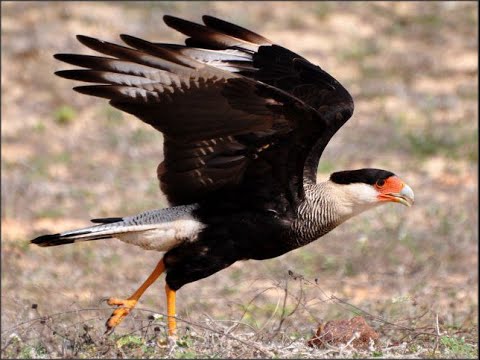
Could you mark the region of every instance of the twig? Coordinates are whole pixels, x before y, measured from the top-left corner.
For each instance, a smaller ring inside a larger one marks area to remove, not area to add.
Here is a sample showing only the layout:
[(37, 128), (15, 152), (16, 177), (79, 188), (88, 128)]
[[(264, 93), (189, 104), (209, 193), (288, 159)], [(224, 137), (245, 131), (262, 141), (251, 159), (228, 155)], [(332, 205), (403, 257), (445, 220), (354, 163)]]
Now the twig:
[(343, 352), (347, 347), (351, 345), (352, 342), (360, 336), (359, 332), (354, 332), (353, 336), (351, 338), (345, 345), (340, 348), (340, 351), (339, 356), (342, 357), (343, 357)]
[[(295, 274), (295, 278), (299, 278), (303, 281), (318, 288), (327, 298), (327, 300), (333, 300), (335, 304), (341, 305), (346, 305), (354, 309), (362, 314), (372, 320), (383, 324), (388, 325), (396, 329), (401, 330), (407, 331), (415, 334), (415, 337), (422, 335), (427, 336), (432, 336), (439, 337), (438, 333), (425, 332), (419, 331), (419, 329), (413, 328), (390, 322), (382, 317), (371, 314), (364, 310), (337, 297), (333, 294), (329, 296), (326, 293), (316, 282), (314, 283), (306, 279), (301, 275)], [(342, 306), (347, 310), (347, 307)], [(423, 317), (426, 314), (422, 314)]]
[[(278, 298), (276, 306), (274, 310), (269, 318), (264, 324), (260, 327), (259, 332), (262, 332), (271, 321), (277, 312), (278, 308), (279, 308), (280, 298)], [(278, 289), (278, 287), (275, 288)], [(284, 305), (285, 307), (285, 302)], [(284, 307), (283, 310), (285, 309)]]
[[(255, 344), (250, 342), (245, 341), (241, 339), (237, 338), (230, 334), (200, 324), (196, 323), (177, 317), (174, 318), (179, 321), (195, 327), (198, 327), (216, 334), (218, 335), (225, 336), (231, 339), (239, 342), (243, 344), (254, 348), (265, 355), (271, 357), (275, 356), (274, 355), (271, 351), (264, 349), (261, 348)], [(143, 326), (139, 328), (134, 331), (140, 331), (147, 326)], [(145, 310), (143, 311), (151, 311), (149, 310), (143, 309)]]
[(272, 338), (276, 336), (280, 330), (284, 321), (286, 318), (285, 314), (286, 310), (286, 303), (288, 295), (288, 277), (287, 277), (284, 290), (284, 296), (283, 301), (281, 318)]
[(432, 356), (434, 356), (436, 352), (438, 347), (439, 341), (441, 335), (439, 327), (439, 322), (438, 313), (436, 313), (436, 316), (435, 321), (437, 337), (435, 339), (435, 343), (434, 348), (432, 354)]
[(108, 310), (111, 311), (111, 308), (84, 308), (86, 309), (81, 309), (62, 312), (56, 313), (50, 315), (42, 316), (22, 322), (8, 329), (2, 331), (1, 334), (7, 333), (12, 331), (22, 326), (36, 321), (40, 321), (45, 320), (67, 314), (79, 312), (90, 311)]
[(249, 306), (261, 295), (267, 291), (273, 289), (277, 288), (273, 286), (271, 286), (261, 291), (254, 296), (249, 302), (244, 309), (244, 311), (242, 315), (239, 320), (240, 321), (241, 321), (248, 311)]

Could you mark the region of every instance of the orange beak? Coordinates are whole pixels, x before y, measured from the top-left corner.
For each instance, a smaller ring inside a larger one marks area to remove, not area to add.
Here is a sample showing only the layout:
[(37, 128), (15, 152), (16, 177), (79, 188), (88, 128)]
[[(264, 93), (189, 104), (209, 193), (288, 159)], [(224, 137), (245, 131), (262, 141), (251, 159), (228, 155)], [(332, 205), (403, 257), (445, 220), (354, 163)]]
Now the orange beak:
[(378, 196), (379, 201), (384, 201), (397, 202), (409, 207), (413, 205), (414, 201), (414, 194), (412, 189), (400, 179), (396, 176), (391, 176), (385, 180), (384, 184), (380, 186), (376, 184), (375, 187), (380, 194)]

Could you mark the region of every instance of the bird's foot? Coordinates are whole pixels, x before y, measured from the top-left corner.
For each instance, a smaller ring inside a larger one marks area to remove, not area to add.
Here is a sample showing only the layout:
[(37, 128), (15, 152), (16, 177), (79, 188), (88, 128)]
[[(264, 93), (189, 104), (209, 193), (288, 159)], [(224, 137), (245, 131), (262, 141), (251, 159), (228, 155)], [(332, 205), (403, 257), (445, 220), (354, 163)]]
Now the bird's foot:
[(107, 300), (107, 304), (114, 306), (118, 306), (118, 308), (114, 310), (110, 317), (106, 323), (106, 328), (107, 328), (105, 333), (111, 333), (115, 327), (119, 325), (123, 320), (131, 311), (135, 306), (138, 300), (129, 299), (125, 299), (111, 298)]
[(169, 346), (173, 346), (176, 345), (178, 339), (177, 335), (168, 335), (167, 339), (167, 343)]
[(172, 356), (173, 352), (177, 349), (177, 341), (178, 339), (176, 335), (168, 335), (167, 340), (167, 345), (169, 352), (169, 356)]

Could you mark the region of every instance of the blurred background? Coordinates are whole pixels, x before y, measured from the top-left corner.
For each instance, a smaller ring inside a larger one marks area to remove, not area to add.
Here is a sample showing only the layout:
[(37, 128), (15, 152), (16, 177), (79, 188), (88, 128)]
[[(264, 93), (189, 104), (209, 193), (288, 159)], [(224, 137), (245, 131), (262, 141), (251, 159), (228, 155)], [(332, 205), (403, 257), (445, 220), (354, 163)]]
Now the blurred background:
[[(180, 289), (177, 302), (180, 332), (186, 334), (188, 323), (203, 324), (208, 320), (238, 320), (253, 328), (241, 330), (270, 332), (277, 329), (293, 338), (306, 339), (320, 322), (353, 316), (352, 309), (331, 300), (332, 295), (374, 315), (403, 326), (431, 329), (438, 314), (440, 330), (476, 344), (478, 331), (478, 3), (474, 2), (47, 2), (2, 2), (1, 204), (2, 270), (1, 295), (2, 355), (13, 356), (19, 353), (2, 353), (8, 338), (14, 331), (24, 342), (42, 333), (37, 327), (14, 327), (42, 315), (92, 308), (101, 310), (82, 313), (55, 325), (69, 331), (88, 321), (92, 334), (101, 334), (110, 311), (101, 298), (127, 296), (142, 283), (160, 258), (160, 254), (110, 240), (47, 248), (32, 247), (27, 242), (36, 236), (88, 225), (90, 218), (131, 215), (144, 210), (168, 206), (156, 180), (156, 166), (162, 159), (162, 135), (135, 118), (111, 108), (105, 100), (81, 95), (71, 90), (76, 83), (53, 76), (55, 70), (72, 68), (53, 59), (53, 54), (63, 52), (93, 54), (75, 39), (77, 33), (119, 43), (118, 34), (127, 33), (153, 41), (182, 43), (185, 37), (164, 25), (162, 15), (169, 14), (200, 22), (203, 14), (211, 14), (255, 31), (320, 65), (347, 88), (355, 100), (355, 114), (330, 142), (320, 162), (318, 177), (325, 180), (334, 171), (367, 167), (386, 168), (396, 173), (414, 189), (416, 202), (412, 208), (388, 205), (358, 216), (312, 244), (272, 260), (236, 263), (228, 269)], [(144, 294), (138, 307), (164, 313), (163, 277)], [(134, 330), (149, 314), (138, 310), (116, 330), (121, 334)], [(379, 322), (375, 327), (387, 339), (402, 339), (402, 333)], [(47, 347), (63, 341), (53, 336)]]

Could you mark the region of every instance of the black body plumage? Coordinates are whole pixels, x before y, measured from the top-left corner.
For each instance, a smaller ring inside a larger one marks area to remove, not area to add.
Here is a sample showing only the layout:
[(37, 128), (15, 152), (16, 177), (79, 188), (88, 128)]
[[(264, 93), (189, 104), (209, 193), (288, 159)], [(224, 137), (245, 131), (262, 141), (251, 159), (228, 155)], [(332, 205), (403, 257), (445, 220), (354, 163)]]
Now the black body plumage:
[(278, 256), (292, 249), (288, 241), (283, 241), (288, 231), (287, 224), (268, 213), (247, 209), (238, 209), (232, 212), (214, 214), (202, 211), (202, 206), (195, 214), (206, 226), (194, 243), (186, 242), (174, 248), (165, 254), (164, 259), (167, 270), (166, 282), (175, 291), (185, 284), (207, 277), (223, 269), (240, 260), (255, 259), (260, 260)]

